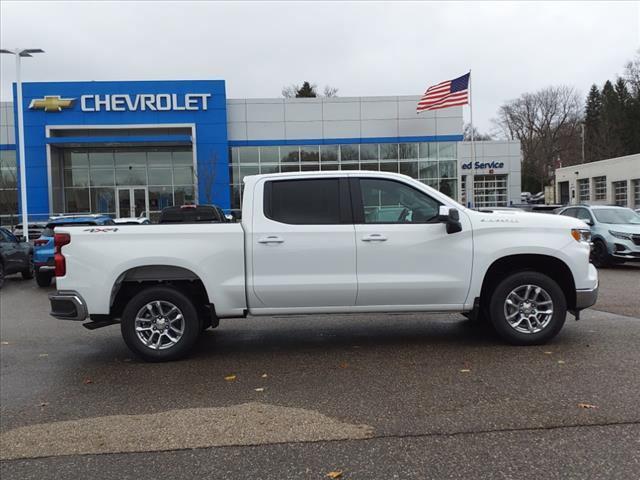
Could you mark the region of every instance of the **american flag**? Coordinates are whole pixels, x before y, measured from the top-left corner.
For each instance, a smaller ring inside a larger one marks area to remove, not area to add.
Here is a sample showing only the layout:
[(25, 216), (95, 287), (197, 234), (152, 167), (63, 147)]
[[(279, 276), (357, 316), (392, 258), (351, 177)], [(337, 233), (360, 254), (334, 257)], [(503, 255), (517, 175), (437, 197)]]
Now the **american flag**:
[(418, 103), (417, 108), (417, 113), (427, 110), (433, 110), (468, 104), (470, 72), (452, 80), (448, 80), (432, 86), (428, 88)]

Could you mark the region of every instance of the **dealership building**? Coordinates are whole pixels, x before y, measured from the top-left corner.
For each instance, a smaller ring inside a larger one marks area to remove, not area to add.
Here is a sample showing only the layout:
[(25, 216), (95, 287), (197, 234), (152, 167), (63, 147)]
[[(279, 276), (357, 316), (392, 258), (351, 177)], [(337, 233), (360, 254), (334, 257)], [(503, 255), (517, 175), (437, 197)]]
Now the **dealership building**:
[[(477, 207), (505, 206), (520, 201), (520, 143), (509, 141), (475, 142), (475, 154), (469, 142), (464, 142), (462, 106), (415, 114), (419, 96), (240, 99), (226, 99), (224, 80), (188, 81), (43, 82), (23, 84), (23, 98), (28, 211), (33, 221), (60, 213), (105, 213), (116, 216), (155, 216), (166, 206), (190, 203), (216, 203), (226, 210), (240, 210), (243, 176), (263, 173), (329, 170), (389, 171), (409, 175), (464, 203)], [(18, 210), (17, 137), (17, 110), (12, 102), (0, 104), (0, 214), (5, 221)], [(465, 198), (466, 182), (474, 178), (473, 202)]]
[(640, 209), (640, 153), (631, 155), (613, 158), (556, 169), (555, 173), (556, 183), (556, 197), (561, 204), (605, 204)]

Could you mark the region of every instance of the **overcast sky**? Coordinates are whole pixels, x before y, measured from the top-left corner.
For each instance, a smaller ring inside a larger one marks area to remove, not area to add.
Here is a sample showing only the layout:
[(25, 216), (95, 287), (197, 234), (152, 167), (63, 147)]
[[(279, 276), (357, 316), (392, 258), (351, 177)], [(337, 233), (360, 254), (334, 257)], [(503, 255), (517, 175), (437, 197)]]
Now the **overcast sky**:
[[(442, 3), (402, 2), (298, 2), (221, 3), (209, 2), (15, 2), (4, 0), (0, 3), (0, 43), (3, 48), (43, 48), (47, 53), (22, 62), (24, 81), (124, 80), (153, 79), (225, 79), (228, 98), (280, 97), (283, 85), (310, 80), (322, 87), (327, 84), (339, 88), (339, 96), (419, 95), (431, 84), (472, 71), (475, 122), (480, 131), (488, 131), (498, 106), (507, 99), (553, 84), (569, 84), (584, 94), (593, 82), (600, 84), (622, 73), (624, 65), (640, 46), (640, 2)], [(1, 99), (11, 99), (10, 83), (15, 79), (14, 58), (1, 54)]]

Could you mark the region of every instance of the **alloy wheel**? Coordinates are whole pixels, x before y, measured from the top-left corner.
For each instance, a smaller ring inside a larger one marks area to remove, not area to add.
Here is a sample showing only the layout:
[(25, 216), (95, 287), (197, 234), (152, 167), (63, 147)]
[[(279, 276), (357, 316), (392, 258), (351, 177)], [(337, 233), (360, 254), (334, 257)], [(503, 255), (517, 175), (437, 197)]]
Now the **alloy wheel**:
[(536, 285), (528, 284), (519, 286), (512, 290), (507, 296), (504, 303), (504, 315), (509, 325), (515, 330), (521, 333), (528, 334), (534, 334), (544, 330), (551, 321), (554, 313), (553, 302), (548, 292), (541, 287)]
[(179, 342), (184, 333), (185, 327), (185, 322), (183, 314), (179, 308), (173, 304), (167, 301), (160, 300), (150, 302), (143, 306), (136, 315), (135, 320), (135, 331), (138, 338), (146, 347), (155, 350), (162, 350), (170, 348)]

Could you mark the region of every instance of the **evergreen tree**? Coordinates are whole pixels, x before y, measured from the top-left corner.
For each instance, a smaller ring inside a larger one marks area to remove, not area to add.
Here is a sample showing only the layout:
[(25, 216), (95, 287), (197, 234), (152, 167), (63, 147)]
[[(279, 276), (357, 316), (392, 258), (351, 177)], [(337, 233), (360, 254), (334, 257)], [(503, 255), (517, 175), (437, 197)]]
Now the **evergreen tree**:
[(602, 117), (602, 101), (600, 92), (597, 86), (593, 84), (589, 92), (586, 103), (584, 124), (585, 132), (585, 160), (588, 162), (600, 160), (602, 147), (601, 141)]
[(638, 103), (629, 91), (627, 83), (624, 79), (619, 77), (616, 82), (614, 89), (616, 93), (621, 110), (620, 119), (621, 124), (620, 129), (620, 139), (623, 145), (624, 150), (623, 155), (635, 153), (640, 153), (640, 125), (638, 122), (639, 117), (638, 112), (633, 110), (638, 108)]
[(604, 85), (602, 91), (602, 139), (603, 143), (602, 158), (612, 158), (624, 155), (626, 153), (624, 147), (623, 134), (625, 127), (625, 114), (623, 105), (611, 81), (607, 81)]
[(315, 85), (311, 85), (308, 81), (304, 81), (302, 86), (296, 93), (296, 98), (313, 98), (317, 97), (317, 94), (315, 90)]

